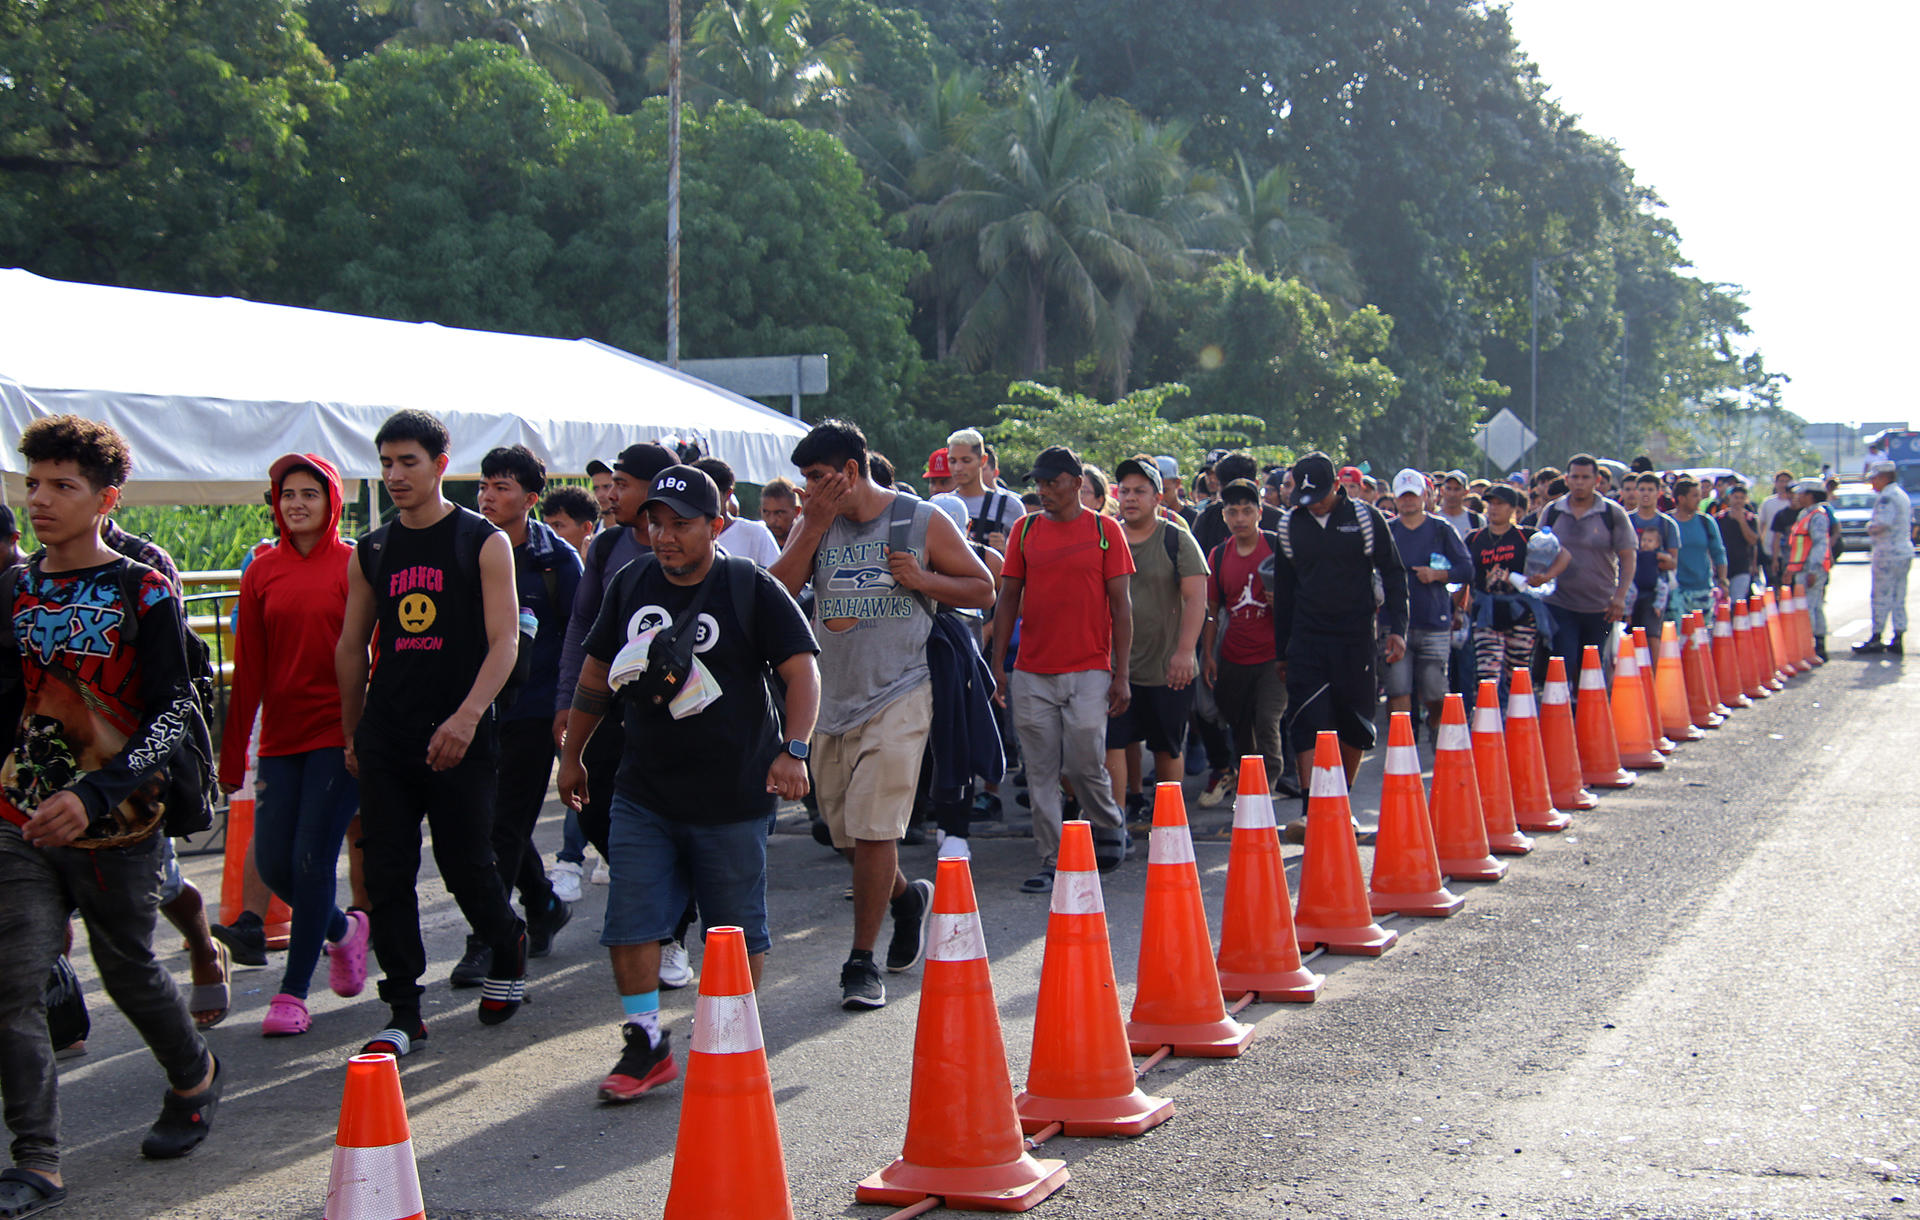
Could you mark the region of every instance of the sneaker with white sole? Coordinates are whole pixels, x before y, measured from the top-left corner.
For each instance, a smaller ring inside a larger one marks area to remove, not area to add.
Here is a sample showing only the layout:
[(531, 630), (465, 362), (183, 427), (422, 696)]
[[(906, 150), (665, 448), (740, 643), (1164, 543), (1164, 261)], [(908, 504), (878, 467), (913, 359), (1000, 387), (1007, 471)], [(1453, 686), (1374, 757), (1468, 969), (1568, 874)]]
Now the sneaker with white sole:
[(590, 878), (591, 885), (609, 885), (611, 876), (609, 866), (605, 859), (597, 860)]
[(970, 859), (970, 839), (948, 834), (939, 845), (938, 858)]
[(886, 970), (897, 973), (908, 970), (919, 964), (924, 956), (934, 887), (930, 880), (922, 878), (914, 881), (890, 904), (894, 929), (886, 957)]
[(676, 942), (670, 942), (662, 946), (659, 970), (659, 987), (664, 990), (675, 990), (687, 987), (695, 981), (695, 974), (691, 966), (688, 951), (684, 946)]
[(547, 871), (548, 879), (557, 898), (566, 903), (574, 903), (581, 900), (582, 865), (578, 863), (557, 860)]
[(843, 996), (842, 1007), (850, 1010), (882, 1008), (886, 1003), (886, 992), (879, 966), (870, 959), (850, 959), (843, 966), (841, 977)]

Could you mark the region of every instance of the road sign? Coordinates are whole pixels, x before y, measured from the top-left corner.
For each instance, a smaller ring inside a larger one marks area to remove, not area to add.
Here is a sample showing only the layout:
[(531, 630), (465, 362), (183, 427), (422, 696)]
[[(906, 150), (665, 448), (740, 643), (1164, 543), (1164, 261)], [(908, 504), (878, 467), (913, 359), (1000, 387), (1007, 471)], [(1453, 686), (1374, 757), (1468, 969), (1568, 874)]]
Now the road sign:
[(748, 397), (790, 396), (792, 416), (800, 418), (800, 396), (822, 394), (828, 390), (828, 358), (826, 354), (812, 355), (702, 359), (682, 359), (679, 370)]
[(1475, 431), (1473, 443), (1492, 463), (1503, 471), (1514, 467), (1537, 441), (1537, 437), (1510, 409), (1502, 408), (1494, 417)]

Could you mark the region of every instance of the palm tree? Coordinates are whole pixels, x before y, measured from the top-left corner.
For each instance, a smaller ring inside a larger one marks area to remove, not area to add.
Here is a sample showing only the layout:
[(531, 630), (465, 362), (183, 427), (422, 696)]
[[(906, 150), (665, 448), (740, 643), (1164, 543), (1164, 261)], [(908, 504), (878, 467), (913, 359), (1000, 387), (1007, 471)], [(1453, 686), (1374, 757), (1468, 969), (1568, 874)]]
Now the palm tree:
[(368, 13), (400, 17), (412, 23), (387, 41), (403, 46), (442, 45), (465, 40), (495, 41), (513, 47), (542, 65), (560, 83), (578, 96), (598, 99), (612, 109), (615, 104), (613, 90), (601, 68), (631, 69), (632, 53), (615, 30), (601, 0), (359, 0)]
[(1123, 104), (1104, 99), (1085, 103), (1074, 93), (1070, 77), (1052, 82), (1043, 68), (1032, 64), (1014, 75), (1008, 106), (978, 128), (954, 162), (958, 185), (925, 210), (925, 232), (936, 242), (961, 240), (971, 245), (982, 284), (960, 318), (951, 354), (969, 367), (982, 368), (1010, 354), (1016, 371), (1033, 376), (1049, 366), (1050, 326), (1058, 319), (1096, 350), (1108, 372), (1118, 365), (1134, 319), (1156, 300), (1160, 277), (1183, 268), (1189, 256), (1175, 226), (1158, 215), (1165, 191), (1177, 178), (1177, 145), (1137, 120)]
[(1291, 173), (1285, 166), (1274, 167), (1256, 181), (1243, 158), (1236, 154), (1237, 178), (1233, 201), (1246, 236), (1244, 249), (1252, 266), (1273, 276), (1297, 279), (1345, 314), (1361, 304), (1361, 286), (1349, 252), (1340, 243), (1333, 223), (1293, 203)]
[[(743, 103), (773, 118), (796, 118), (843, 104), (858, 68), (858, 55), (848, 39), (836, 36), (816, 43), (809, 40), (809, 19), (804, 0), (712, 0), (695, 18), (690, 29), (687, 77), (690, 98), (702, 102), (720, 99)], [(657, 45), (649, 55), (647, 71), (656, 85), (665, 85), (667, 48)]]

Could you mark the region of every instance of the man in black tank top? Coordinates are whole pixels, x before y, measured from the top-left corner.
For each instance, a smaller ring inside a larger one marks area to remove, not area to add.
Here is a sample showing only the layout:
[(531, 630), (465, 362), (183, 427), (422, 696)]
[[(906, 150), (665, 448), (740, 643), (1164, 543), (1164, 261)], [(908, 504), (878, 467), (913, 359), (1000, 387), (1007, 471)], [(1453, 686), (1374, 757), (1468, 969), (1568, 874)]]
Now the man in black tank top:
[(418, 1004), (426, 958), (419, 928), (417, 886), (422, 816), (431, 828), (436, 864), (476, 936), (492, 949), (478, 1017), (486, 1025), (510, 1018), (524, 997), (526, 926), (513, 914), (496, 868), (489, 835), (498, 760), (492, 703), (514, 668), (518, 634), (513, 557), (508, 539), (482, 517), (449, 502), (440, 494), (450, 440), (442, 422), (423, 412), (407, 410), (390, 417), (376, 436), (384, 483), (398, 511), (396, 519), (361, 538), (349, 570), (349, 597), (335, 663), (341, 687), (347, 766), (359, 779), (373, 948), (384, 973), (378, 992), (392, 1010), (392, 1022), (365, 1049), (404, 1055), (426, 1035)]

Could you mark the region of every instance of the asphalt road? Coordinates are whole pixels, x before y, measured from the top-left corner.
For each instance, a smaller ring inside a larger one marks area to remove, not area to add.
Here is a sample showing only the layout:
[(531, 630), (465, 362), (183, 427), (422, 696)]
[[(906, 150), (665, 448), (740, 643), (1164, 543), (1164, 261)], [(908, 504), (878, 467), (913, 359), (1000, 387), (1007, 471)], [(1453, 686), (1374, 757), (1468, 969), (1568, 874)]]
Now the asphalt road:
[[(1913, 825), (1919, 670), (1844, 656), (1865, 630), (1866, 565), (1856, 558), (1836, 568), (1831, 606), (1835, 660), (1678, 754), (1672, 765), (1548, 837), (1498, 885), (1469, 885), (1466, 908), (1447, 921), (1396, 920), (1402, 942), (1380, 959), (1320, 958), (1330, 979), (1314, 1006), (1254, 1006), (1260, 1037), (1238, 1062), (1169, 1062), (1143, 1082), (1179, 1105), (1173, 1120), (1136, 1141), (1053, 1140), (1046, 1154), (1068, 1159), (1073, 1181), (1035, 1214), (1062, 1217), (1480, 1216), (1855, 1217), (1912, 1214), (1920, 1159), (1911, 1081), (1920, 1053), (1910, 938), (1920, 906), (1920, 853)], [(679, 1086), (618, 1110), (596, 1104), (594, 1088), (617, 1054), (619, 1007), (596, 939), (605, 889), (591, 887), (551, 958), (535, 964), (530, 1005), (504, 1027), (482, 1028), (472, 1016), (477, 994), (444, 984), (464, 928), (437, 880), (422, 880), (430, 950), (429, 1042), (401, 1065), (429, 1217), (474, 1220), (658, 1217), (669, 1181)], [(233, 1016), (211, 1036), (232, 1082), (210, 1140), (185, 1162), (144, 1164), (136, 1149), (164, 1088), (152, 1058), (103, 996), (81, 952), (96, 1024), (88, 1055), (62, 1066), (69, 1216), (249, 1219), (320, 1216), (345, 1059), (385, 1018), (371, 995), (345, 1002), (316, 987), (314, 1032), (296, 1040), (262, 1040), (257, 1029), (278, 971), (239, 971)], [(890, 1007), (856, 1015), (838, 1008), (837, 980), (849, 926), (845, 865), (802, 835), (773, 840), (771, 910), (776, 942), (760, 997), (797, 1215), (881, 1218), (888, 1209), (853, 1206), (851, 1183), (897, 1156), (904, 1133), (918, 975), (889, 976)], [(1029, 839), (978, 840), (974, 868), (1015, 1081), (1024, 1077), (1048, 900), (1015, 892), (1034, 861)], [(1137, 860), (1106, 880), (1116, 966), (1129, 999), (1145, 864)], [(1202, 819), (1198, 858), (1216, 921), (1228, 852)], [(682, 1032), (694, 997), (671, 992), (663, 1015)], [(1374, 758), (1355, 795), (1363, 816), (1378, 782)], [(905, 851), (911, 873), (931, 870), (932, 846)], [(214, 860), (188, 868), (204, 889), (218, 884)]]

